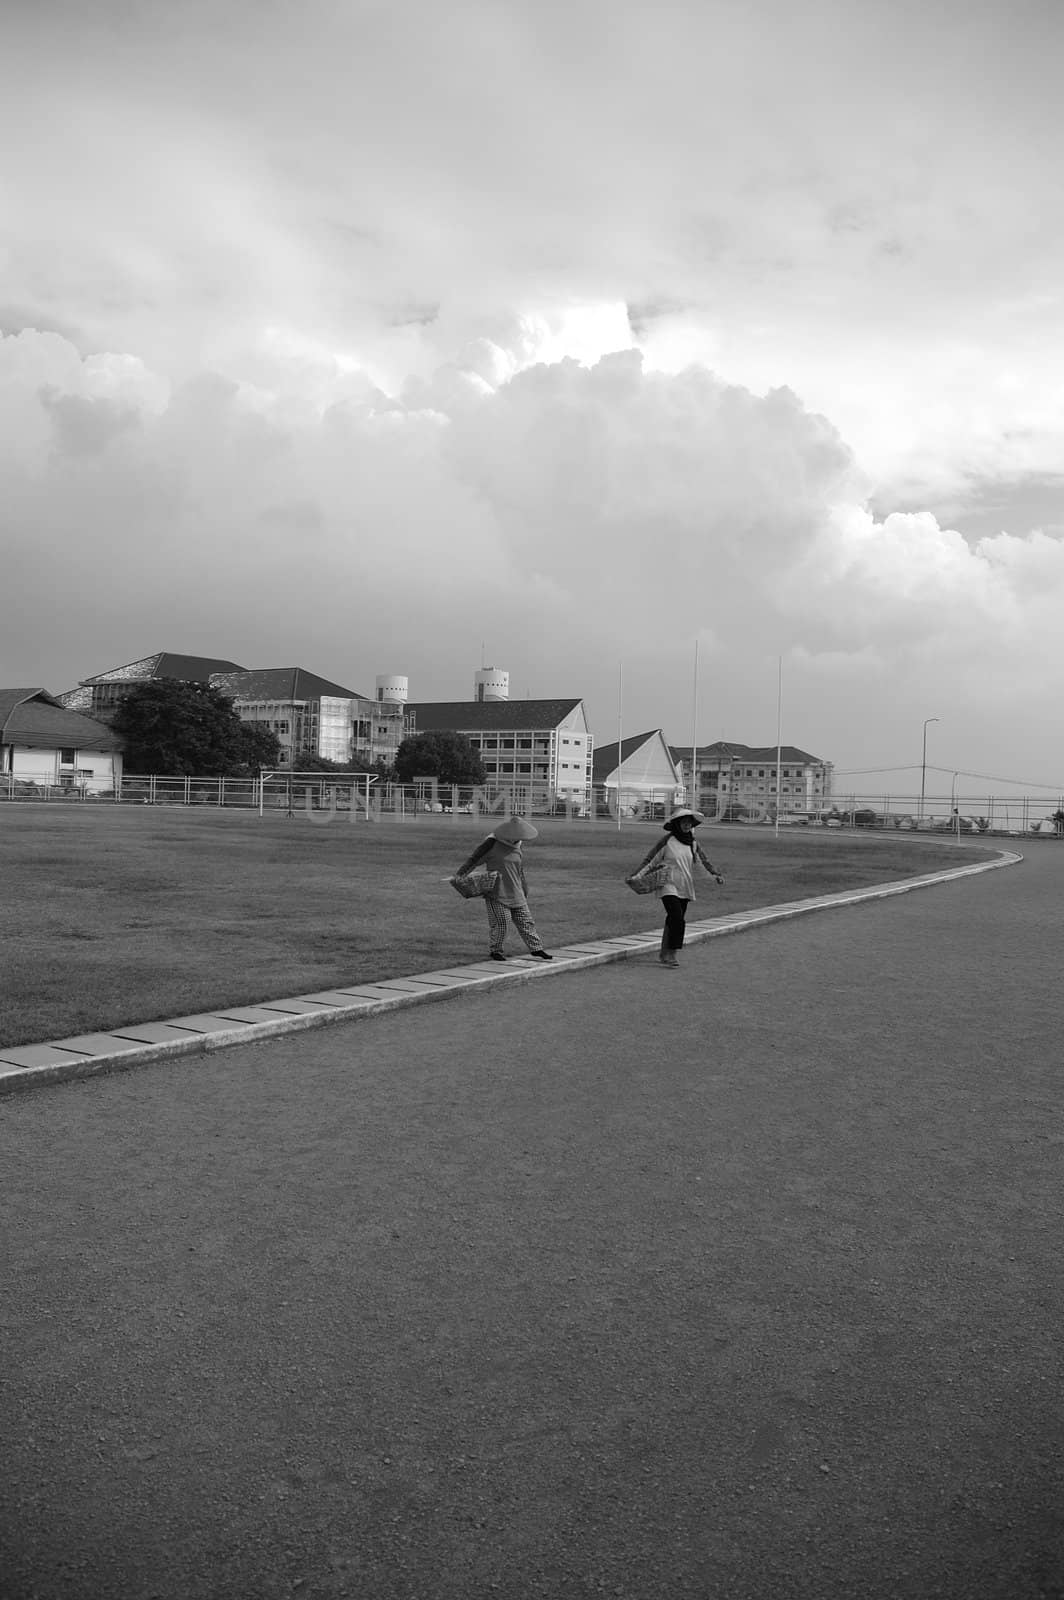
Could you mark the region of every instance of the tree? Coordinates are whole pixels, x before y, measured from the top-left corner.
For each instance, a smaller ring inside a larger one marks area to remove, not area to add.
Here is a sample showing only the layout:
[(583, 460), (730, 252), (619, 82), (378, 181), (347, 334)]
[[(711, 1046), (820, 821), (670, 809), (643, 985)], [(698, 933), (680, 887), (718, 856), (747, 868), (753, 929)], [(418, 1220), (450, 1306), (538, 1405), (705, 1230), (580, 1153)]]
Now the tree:
[(127, 772), (184, 776), (238, 776), (255, 774), (260, 767), (277, 767), (281, 748), (274, 732), (260, 725), (241, 722), (230, 700), (214, 688), (203, 684), (161, 679), (138, 684), (119, 704), (111, 723), (125, 743), (124, 762)]
[(419, 777), (435, 778), (443, 784), (466, 785), (485, 783), (486, 773), (479, 756), (468, 739), (460, 733), (443, 731), (418, 734), (408, 737), (400, 745), (395, 758), (396, 779), (401, 783), (410, 783)]
[(331, 774), (346, 776), (357, 776), (376, 772), (376, 768), (357, 761), (338, 762), (305, 750), (300, 750), (293, 755), (292, 769), (302, 774), (319, 773), (324, 775)]

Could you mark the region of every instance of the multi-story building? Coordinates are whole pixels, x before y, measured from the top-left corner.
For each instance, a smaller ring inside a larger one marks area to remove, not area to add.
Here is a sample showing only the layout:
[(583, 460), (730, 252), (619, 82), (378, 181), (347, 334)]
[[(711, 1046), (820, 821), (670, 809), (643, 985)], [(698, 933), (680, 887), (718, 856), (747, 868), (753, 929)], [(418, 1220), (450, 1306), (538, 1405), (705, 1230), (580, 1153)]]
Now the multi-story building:
[[(298, 667), (221, 672), (211, 676), (211, 684), (232, 701), (240, 720), (266, 727), (276, 735), (281, 747), (281, 765), (297, 770), (301, 759), (313, 755), (343, 764), (373, 765), (376, 761), (393, 762), (404, 731), (403, 707), (381, 698), (374, 700)], [(377, 682), (393, 684), (392, 678)]]
[(232, 661), (165, 652), (158, 653), (81, 680), (77, 688), (63, 693), (57, 697), (67, 709), (108, 721), (125, 695), (141, 683), (162, 679), (208, 684), (214, 674), (241, 670)]
[(485, 766), (487, 789), (497, 794), (509, 794), (513, 809), (527, 809), (556, 801), (586, 808), (591, 802), (593, 743), (582, 698), (509, 700), (509, 674), (497, 668), (481, 668), (475, 676), (472, 702), (419, 702), (406, 706), (407, 733), (458, 732), (467, 737)]
[[(245, 669), (230, 660), (161, 652), (82, 680), (78, 687), (57, 697), (66, 709), (109, 722), (124, 696), (141, 683), (162, 679), (210, 685), (232, 700), (241, 720), (269, 727), (279, 738), (282, 765), (290, 767), (309, 755), (360, 765), (393, 762), (404, 731), (404, 706), (391, 703), (390, 686), (403, 680), (379, 679), (376, 701), (298, 667)], [(382, 696), (380, 685), (388, 686), (389, 693)]]
[[(730, 807), (742, 807), (746, 812), (768, 814), (777, 808), (782, 813), (815, 816), (831, 804), (834, 765), (794, 746), (751, 747), (730, 741), (718, 741), (695, 751), (696, 770), (690, 783), (691, 803), (711, 817), (724, 815)], [(686, 774), (691, 774), (692, 747), (671, 747), (671, 752)], [(779, 768), (779, 792), (777, 796), (777, 764)]]

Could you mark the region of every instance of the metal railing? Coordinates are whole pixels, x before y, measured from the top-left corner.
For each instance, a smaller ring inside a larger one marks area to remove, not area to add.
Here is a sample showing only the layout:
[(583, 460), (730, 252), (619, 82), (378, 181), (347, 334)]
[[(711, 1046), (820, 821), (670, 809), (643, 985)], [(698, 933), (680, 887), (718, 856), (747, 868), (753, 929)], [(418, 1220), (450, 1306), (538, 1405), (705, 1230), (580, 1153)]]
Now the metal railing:
[[(674, 788), (622, 788), (619, 807), (616, 788), (600, 786), (574, 794), (559, 794), (540, 782), (450, 786), (430, 780), (404, 785), (370, 781), (363, 775), (282, 773), (267, 778), (125, 774), (112, 785), (88, 778), (57, 784), (53, 773), (36, 775), (0, 773), (0, 801), (235, 808), (265, 812), (306, 813), (318, 820), (347, 814), (352, 820), (436, 816), (481, 816), (487, 819), (515, 813), (538, 817), (631, 822), (662, 822), (674, 805)], [(780, 811), (779, 826), (970, 835), (1023, 836), (1064, 833), (1064, 795), (1046, 791), (1018, 796), (945, 794), (924, 796), (854, 793), (814, 802), (808, 809)], [(710, 823), (775, 827), (776, 813), (773, 800), (739, 794), (702, 795), (700, 805)]]

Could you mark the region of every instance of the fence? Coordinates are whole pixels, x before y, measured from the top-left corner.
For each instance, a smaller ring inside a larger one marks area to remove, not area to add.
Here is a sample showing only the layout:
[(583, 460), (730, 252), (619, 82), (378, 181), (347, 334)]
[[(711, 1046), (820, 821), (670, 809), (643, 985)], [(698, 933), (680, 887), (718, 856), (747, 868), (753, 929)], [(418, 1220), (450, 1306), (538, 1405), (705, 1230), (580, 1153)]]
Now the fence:
[[(343, 815), (349, 820), (415, 819), (429, 815), (498, 817), (512, 813), (577, 820), (662, 821), (673, 805), (673, 790), (622, 790), (619, 809), (616, 788), (595, 787), (589, 798), (570, 799), (541, 786), (446, 786), (430, 781), (405, 786), (368, 781), (364, 775), (278, 773), (266, 778), (198, 777), (127, 774), (112, 788), (97, 792), (88, 782), (63, 784), (0, 773), (0, 801), (238, 808), (261, 813), (307, 814), (319, 822)], [(927, 795), (923, 798), (854, 792), (825, 801), (818, 811), (780, 814), (779, 826), (823, 826), (847, 829), (1020, 836), (1041, 833), (1060, 834), (1064, 825), (1064, 796), (1045, 792), (1017, 796)], [(775, 804), (760, 798), (723, 794), (702, 796), (701, 806), (710, 822), (775, 826)]]

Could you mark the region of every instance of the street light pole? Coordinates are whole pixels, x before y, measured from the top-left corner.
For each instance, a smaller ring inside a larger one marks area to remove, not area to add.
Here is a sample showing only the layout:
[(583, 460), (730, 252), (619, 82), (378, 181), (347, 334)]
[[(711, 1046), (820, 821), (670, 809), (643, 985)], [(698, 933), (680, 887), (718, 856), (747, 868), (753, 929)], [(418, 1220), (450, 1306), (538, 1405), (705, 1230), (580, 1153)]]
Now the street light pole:
[(951, 826), (956, 837), (959, 838), (960, 826), (959, 812), (956, 801), (956, 785), (958, 773), (954, 771), (952, 775), (951, 796)]
[(940, 721), (938, 717), (931, 717), (924, 720), (923, 727), (922, 761), (921, 770), (921, 784), (919, 818), (922, 822), (924, 816), (926, 773), (926, 762), (927, 730), (929, 723)]

